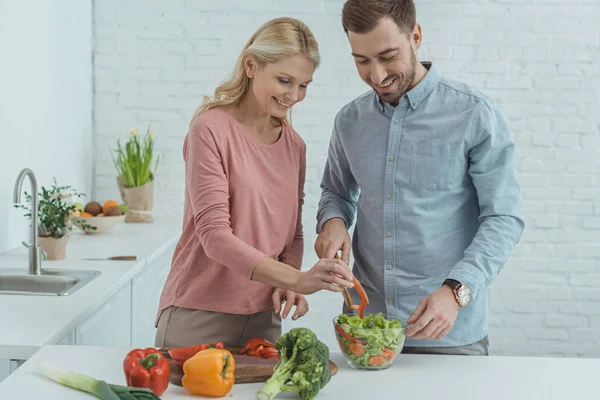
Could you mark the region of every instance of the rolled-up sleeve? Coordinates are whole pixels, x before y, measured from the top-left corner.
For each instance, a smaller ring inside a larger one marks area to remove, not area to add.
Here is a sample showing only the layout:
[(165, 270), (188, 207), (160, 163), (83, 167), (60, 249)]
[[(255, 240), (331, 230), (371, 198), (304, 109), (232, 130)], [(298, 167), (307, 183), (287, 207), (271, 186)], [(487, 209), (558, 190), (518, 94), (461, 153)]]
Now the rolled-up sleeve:
[(357, 208), (357, 204), (359, 192), (359, 187), (355, 180), (350, 168), (343, 145), (342, 136), (339, 127), (339, 113), (335, 119), (330, 142), (327, 160), (324, 169), (321, 185), (321, 195), (317, 215), (317, 234), (321, 232), (324, 223), (333, 218), (342, 218), (345, 222), (347, 229), (353, 224), (354, 218)]
[(519, 241), (525, 226), (523, 215), (522, 197), (516, 166), (515, 148), (508, 125), (502, 112), (493, 102), (482, 102), (478, 107), (472, 125), (471, 145), (469, 153), (469, 173), (477, 194), (480, 212), (479, 218), (480, 226), (473, 240), (464, 253), (464, 257), (454, 266), (448, 278), (455, 279), (468, 286), (475, 297), (479, 290), (490, 284), (507, 262), (514, 247)]
[(210, 128), (199, 116), (193, 123), (185, 140), (184, 149), (186, 191), (192, 211), (197, 235), (208, 257), (250, 279), (257, 264), (267, 255), (251, 246), (233, 234), (230, 221), (229, 204), (229, 184), (225, 171), (218, 145)]

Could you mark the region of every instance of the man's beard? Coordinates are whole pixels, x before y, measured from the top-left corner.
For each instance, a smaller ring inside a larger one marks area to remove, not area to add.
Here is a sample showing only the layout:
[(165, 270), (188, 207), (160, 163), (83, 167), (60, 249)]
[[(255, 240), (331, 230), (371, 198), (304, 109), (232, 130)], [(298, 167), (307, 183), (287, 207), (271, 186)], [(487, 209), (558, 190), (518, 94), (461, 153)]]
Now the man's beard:
[(411, 53), (410, 70), (404, 75), (398, 75), (396, 79), (400, 80), (402, 76), (404, 77), (405, 78), (398, 82), (398, 86), (397, 90), (393, 93), (388, 94), (381, 96), (383, 100), (389, 103), (395, 107), (398, 103), (399, 99), (407, 92), (414, 79), (416, 75), (417, 61), (416, 55), (413, 50)]

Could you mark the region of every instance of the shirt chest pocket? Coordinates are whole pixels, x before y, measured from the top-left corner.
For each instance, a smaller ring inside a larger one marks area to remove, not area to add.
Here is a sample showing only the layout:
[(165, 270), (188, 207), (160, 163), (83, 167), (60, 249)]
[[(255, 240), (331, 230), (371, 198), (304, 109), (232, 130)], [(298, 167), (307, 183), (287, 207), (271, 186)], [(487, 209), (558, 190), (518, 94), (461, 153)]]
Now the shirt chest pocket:
[(411, 152), (410, 175), (410, 183), (414, 185), (430, 191), (441, 191), (448, 190), (456, 180), (458, 174), (460, 162), (460, 147), (458, 143), (432, 143), (430, 140), (413, 143)]

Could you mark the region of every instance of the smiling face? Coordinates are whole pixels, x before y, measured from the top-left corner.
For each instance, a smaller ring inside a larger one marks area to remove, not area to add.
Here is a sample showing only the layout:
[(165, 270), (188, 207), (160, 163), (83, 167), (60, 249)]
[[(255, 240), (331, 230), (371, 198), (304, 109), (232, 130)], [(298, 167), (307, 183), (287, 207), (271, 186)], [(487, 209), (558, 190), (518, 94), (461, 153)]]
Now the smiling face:
[(264, 112), (278, 118), (283, 118), (291, 107), (305, 98), (308, 84), (312, 81), (315, 68), (314, 62), (305, 56), (295, 55), (284, 59), (276, 63), (267, 64), (263, 66), (259, 66), (254, 60), (248, 58), (245, 64), (246, 73), (251, 80), (251, 92), (259, 106)]
[(395, 106), (400, 98), (413, 87), (418, 64), (417, 50), (421, 42), (421, 32), (418, 23), (414, 28), (410, 36), (400, 30), (397, 24), (390, 18), (385, 17), (378, 22), (374, 29), (367, 33), (361, 34), (349, 31), (348, 36), (357, 69), (362, 79), (378, 93), (382, 100)]

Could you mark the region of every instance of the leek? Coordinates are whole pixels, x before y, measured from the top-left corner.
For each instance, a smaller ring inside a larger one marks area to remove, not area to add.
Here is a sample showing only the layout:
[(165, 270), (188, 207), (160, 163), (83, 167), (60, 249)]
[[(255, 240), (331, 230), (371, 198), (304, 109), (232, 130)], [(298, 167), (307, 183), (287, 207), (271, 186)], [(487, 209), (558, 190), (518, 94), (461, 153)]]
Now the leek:
[(98, 380), (92, 377), (78, 373), (73, 372), (42, 362), (38, 362), (38, 370), (42, 376), (68, 387), (81, 391), (86, 392), (102, 400), (157, 400), (161, 399), (148, 388), (140, 388), (110, 384), (102, 380)]
[(47, 378), (65, 386), (91, 394), (102, 400), (120, 400), (119, 396), (113, 392), (105, 381), (100, 380), (81, 374), (62, 369), (58, 367), (50, 365), (46, 363), (38, 362), (38, 372)]

